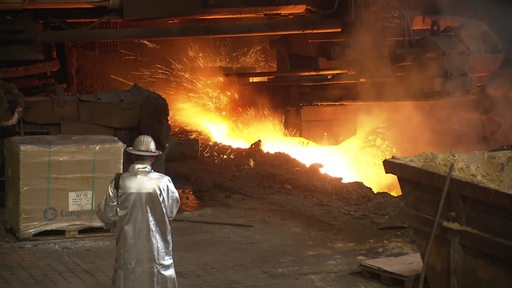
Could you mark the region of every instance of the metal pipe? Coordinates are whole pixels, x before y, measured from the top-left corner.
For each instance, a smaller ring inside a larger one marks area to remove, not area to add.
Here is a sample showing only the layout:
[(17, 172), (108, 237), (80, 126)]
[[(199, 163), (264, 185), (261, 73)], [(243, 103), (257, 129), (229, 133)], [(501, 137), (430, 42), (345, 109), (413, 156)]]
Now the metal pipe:
[(248, 228), (252, 228), (255, 226), (251, 224), (236, 223), (230, 222), (222, 222), (205, 220), (201, 220), (183, 219), (176, 218), (172, 221), (181, 222), (193, 223), (206, 224), (220, 225), (233, 226), (244, 227)]
[(348, 70), (334, 69), (329, 70), (319, 70), (309, 71), (305, 70), (289, 71), (274, 71), (252, 72), (229, 73), (225, 73), (226, 76), (251, 77), (273, 77), (296, 76), (301, 76), (320, 75), (343, 74), (349, 74), (352, 72)]
[(10, 2), (0, 1), (0, 10), (12, 10), (35, 9), (54, 9), (77, 8), (89, 8), (106, 7), (112, 9), (119, 9), (121, 6), (121, 0), (99, 0), (97, 1), (91, 0), (63, 1), (51, 0), (46, 1), (44, 0), (33, 0), (29, 1), (17, 1)]
[(434, 223), (426, 249), (424, 253), (423, 265), (422, 270), (420, 276), (419, 284), (419, 288), (424, 288), (424, 281), (426, 273), (426, 269), (429, 258), (430, 252), (435, 236), (443, 208), (450, 182), (454, 169), (454, 163), (451, 163), (445, 182), (444, 188), (441, 196), (436, 216), (434, 220)]
[(142, 28), (129, 28), (85, 30), (47, 31), (33, 31), (15, 34), (0, 34), (0, 40), (5, 41), (23, 41), (46, 42), (90, 41), (128, 40), (139, 39), (155, 39), (159, 38), (176, 39), (195, 37), (197, 38), (222, 37), (260, 36), (294, 34), (337, 32), (341, 31), (341, 23), (336, 20), (323, 20), (311, 21), (289, 20), (256, 23), (241, 23), (235, 24), (229, 23), (210, 25), (188, 25), (172, 24), (166, 27)]

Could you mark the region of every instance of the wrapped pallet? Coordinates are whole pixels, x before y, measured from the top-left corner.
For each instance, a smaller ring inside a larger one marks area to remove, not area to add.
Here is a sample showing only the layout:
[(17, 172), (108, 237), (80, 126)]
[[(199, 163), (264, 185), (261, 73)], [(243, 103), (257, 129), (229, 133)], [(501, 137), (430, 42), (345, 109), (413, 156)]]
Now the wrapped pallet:
[(5, 142), (4, 148), (6, 168), (5, 176), (6, 186), (6, 220), (7, 228), (12, 229), (19, 239), (31, 238), (39, 232), (56, 230), (65, 231), (76, 231), (88, 228), (103, 227), (102, 223), (98, 220), (95, 214), (96, 207), (105, 195), (109, 183), (117, 172), (122, 172), (123, 151), (126, 146), (115, 137), (102, 135), (87, 135), (81, 136), (63, 135), (45, 136), (19, 136), (8, 138)]

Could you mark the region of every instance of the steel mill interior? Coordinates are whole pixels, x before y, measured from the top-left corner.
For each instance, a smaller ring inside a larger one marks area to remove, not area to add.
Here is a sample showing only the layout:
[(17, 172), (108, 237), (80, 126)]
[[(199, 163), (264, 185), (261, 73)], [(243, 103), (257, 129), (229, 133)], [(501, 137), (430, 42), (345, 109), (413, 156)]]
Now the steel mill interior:
[[(111, 287), (116, 259), (117, 228), (108, 227), (98, 216), (98, 206), (113, 187), (120, 192), (115, 174), (130, 171), (130, 148), (139, 135), (150, 135), (158, 152), (151, 169), (171, 178), (180, 198), (179, 210), (172, 221), (172, 256), (178, 287), (292, 287), (296, 288), (327, 287), (451, 287), (509, 287), (512, 282), (512, 43), (512, 2), (508, 0), (199, 0), (180, 1), (150, 0), (29, 0), (0, 0), (0, 241), (0, 287)], [(147, 243), (128, 248), (136, 251)]]

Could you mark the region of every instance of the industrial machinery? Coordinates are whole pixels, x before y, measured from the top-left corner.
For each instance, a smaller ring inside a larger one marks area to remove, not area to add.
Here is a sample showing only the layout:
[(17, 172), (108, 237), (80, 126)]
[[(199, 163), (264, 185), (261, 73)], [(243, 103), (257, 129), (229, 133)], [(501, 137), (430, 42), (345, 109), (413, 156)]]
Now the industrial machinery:
[(352, 103), (365, 103), (377, 101), (432, 100), (455, 96), (476, 95), (504, 58), (504, 52), (495, 34), (483, 23), (467, 19), (437, 15), (425, 16), (418, 10), (422, 1), (374, 0), (216, 0), (166, 1), (162, 0), (60, 1), (33, 0), (29, 1), (0, 1), (0, 78), (14, 85), (27, 96), (52, 87), (64, 87), (64, 91), (57, 89), (49, 94), (74, 94), (75, 86), (73, 59), (66, 48), (68, 44), (84, 41), (91, 43), (110, 43), (121, 40), (166, 38), (171, 39), (188, 38), (258, 36), (267, 38), (276, 55), (276, 69), (272, 71), (228, 71), (225, 76), (235, 79), (243, 89), (255, 90), (268, 96), (275, 107), (284, 113), (286, 127), (303, 137), (319, 141), (338, 143), (354, 132), (355, 127), (348, 125), (355, 112), (350, 108)]

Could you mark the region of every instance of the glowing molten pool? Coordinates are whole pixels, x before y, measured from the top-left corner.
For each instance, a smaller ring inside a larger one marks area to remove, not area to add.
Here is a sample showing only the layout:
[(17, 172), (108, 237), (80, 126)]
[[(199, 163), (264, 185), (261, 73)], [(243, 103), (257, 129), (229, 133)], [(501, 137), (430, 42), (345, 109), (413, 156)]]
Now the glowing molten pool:
[[(323, 146), (303, 138), (288, 134), (282, 126), (283, 116), (263, 104), (256, 106), (242, 105), (237, 89), (224, 77), (221, 71), (209, 68), (222, 66), (224, 57), (216, 57), (214, 62), (196, 47), (192, 46), (184, 63), (171, 62), (171, 67), (156, 66), (153, 71), (142, 71), (156, 78), (165, 78), (170, 80), (170, 87), (166, 87), (161, 94), (167, 98), (172, 119), (185, 128), (200, 132), (206, 135), (213, 141), (239, 148), (247, 148), (253, 143), (261, 139), (261, 147), (266, 153), (282, 152), (288, 154), (306, 165), (321, 164), (320, 171), (332, 176), (342, 178), (343, 182), (359, 181), (370, 187), (376, 192), (388, 192), (392, 194), (399, 194), (395, 177), (384, 173), (382, 161), (392, 155), (394, 150), (382, 135), (382, 128), (380, 122), (370, 119), (358, 119), (358, 134), (337, 145)], [(247, 62), (253, 61), (261, 63), (262, 59), (258, 55), (257, 51), (249, 50), (245, 58), (239, 55), (243, 60), (236, 63), (252, 64)], [(258, 99), (258, 94), (250, 96)]]

